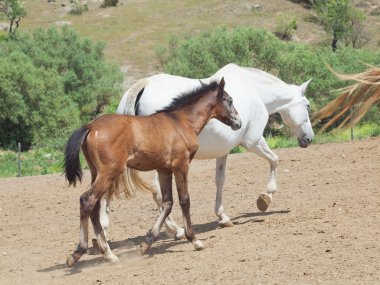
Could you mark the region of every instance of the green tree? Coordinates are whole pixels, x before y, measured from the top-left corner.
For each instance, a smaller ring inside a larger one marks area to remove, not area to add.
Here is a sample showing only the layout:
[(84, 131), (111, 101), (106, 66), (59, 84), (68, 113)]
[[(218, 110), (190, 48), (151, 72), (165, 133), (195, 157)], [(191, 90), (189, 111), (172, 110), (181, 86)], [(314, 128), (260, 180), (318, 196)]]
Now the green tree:
[(26, 145), (51, 145), (62, 146), (70, 132), (74, 129), (99, 115), (114, 96), (119, 96), (121, 92), (122, 73), (116, 65), (105, 62), (103, 54), (104, 45), (100, 43), (94, 43), (87, 39), (81, 39), (75, 31), (66, 27), (59, 31), (53, 28), (46, 30), (39, 29), (30, 34), (20, 33), (5, 41), (0, 42), (0, 147), (12, 147), (19, 141)]
[(315, 1), (314, 8), (315, 6), (319, 19), (327, 32), (331, 34), (332, 38), (331, 44), (333, 51), (337, 50), (338, 41), (345, 41), (346, 43), (351, 43), (355, 49), (359, 43), (358, 38), (359, 34), (363, 32), (363, 27), (361, 24), (365, 19), (363, 12), (353, 7), (350, 0), (325, 0), (323, 1)]
[(0, 13), (2, 13), (10, 22), (9, 30), (8, 30), (10, 34), (15, 33), (15, 32), (19, 26), (22, 17), (26, 16), (26, 11), (19, 0), (0, 0)]

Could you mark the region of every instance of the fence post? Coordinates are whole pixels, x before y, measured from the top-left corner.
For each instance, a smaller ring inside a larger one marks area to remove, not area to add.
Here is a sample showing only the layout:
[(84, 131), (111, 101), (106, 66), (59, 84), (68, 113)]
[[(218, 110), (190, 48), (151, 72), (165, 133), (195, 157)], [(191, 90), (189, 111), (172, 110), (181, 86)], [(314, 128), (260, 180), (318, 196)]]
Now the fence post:
[(17, 177), (21, 177), (21, 144), (19, 141), (18, 146), (18, 173)]
[(350, 117), (351, 133), (351, 141), (355, 140), (354, 139), (354, 128), (353, 124), (354, 110), (354, 106), (351, 106), (350, 109)]

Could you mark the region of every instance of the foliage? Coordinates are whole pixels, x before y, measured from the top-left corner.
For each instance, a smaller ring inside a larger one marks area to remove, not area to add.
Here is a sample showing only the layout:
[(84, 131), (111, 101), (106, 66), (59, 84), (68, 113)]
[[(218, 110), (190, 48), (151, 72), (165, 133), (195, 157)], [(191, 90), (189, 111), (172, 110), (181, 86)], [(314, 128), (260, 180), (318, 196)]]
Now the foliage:
[[(156, 51), (157, 55), (162, 63), (165, 71), (172, 74), (196, 78), (208, 77), (226, 64), (232, 62), (265, 70), (279, 77), (287, 83), (300, 84), (311, 78), (312, 80), (307, 90), (307, 97), (311, 100), (312, 109), (317, 110), (323, 106), (338, 94), (333, 91), (349, 84), (338, 80), (326, 66), (331, 65), (338, 73), (356, 73), (361, 72), (367, 67), (362, 63), (368, 63), (374, 65), (380, 64), (380, 51), (372, 51), (345, 47), (333, 52), (326, 48), (315, 48), (299, 43), (281, 41), (272, 34), (265, 31), (251, 28), (237, 28), (231, 31), (224, 28), (218, 28), (192, 37), (186, 37), (182, 39), (173, 36), (169, 41), (167, 47), (159, 47)], [(271, 130), (267, 130), (267, 133), (278, 133), (276, 129), (270, 126)], [(286, 134), (285, 128), (279, 133)]]
[(17, 142), (21, 142), (25, 145), (43, 145), (52, 144), (61, 147), (71, 130), (92, 119), (103, 111), (104, 106), (109, 102), (112, 96), (119, 95), (122, 75), (117, 66), (103, 62), (103, 44), (80, 38), (74, 30), (65, 27), (60, 32), (53, 28), (46, 30), (37, 30), (30, 34), (18, 33), (16, 37), (0, 42), (0, 99), (0, 147), (13, 147)]
[(364, 32), (362, 23), (365, 19), (364, 13), (353, 7), (350, 0), (325, 0), (316, 2), (314, 6), (317, 12), (319, 18), (326, 31), (332, 35), (332, 47), (334, 51), (337, 49), (337, 41), (344, 41), (346, 45), (351, 44), (353, 48), (357, 48), (363, 44), (361, 40)]
[(208, 76), (213, 73), (221, 67), (231, 62), (246, 66), (257, 66), (265, 70), (270, 70), (273, 66), (283, 44), (272, 34), (263, 30), (258, 30), (247, 27), (238, 28), (233, 31), (229, 31), (224, 26), (201, 34), (193, 37), (186, 37), (182, 40), (176, 37), (169, 38), (168, 48), (160, 47), (156, 49), (156, 53), (166, 72), (191, 77), (203, 77)]
[[(19, 21), (20, 23), (21, 18), (26, 16), (26, 11), (22, 4), (20, 0), (0, 0), (0, 14), (3, 14), (10, 22), (9, 33), (14, 33), (19, 26)], [(13, 25), (15, 24), (16, 26)]]
[(88, 6), (89, 5), (80, 3), (77, 1), (73, 1), (73, 4), (72, 2), (71, 7), (70, 14), (75, 15), (81, 15), (86, 12), (88, 12)]
[(117, 6), (118, 2), (118, 0), (104, 0), (101, 6), (102, 8), (114, 6)]
[(276, 32), (274, 32), (276, 36), (283, 40), (290, 40), (292, 37), (294, 33), (297, 28), (297, 21), (295, 17), (287, 14), (280, 14), (277, 18), (276, 22), (275, 31)]

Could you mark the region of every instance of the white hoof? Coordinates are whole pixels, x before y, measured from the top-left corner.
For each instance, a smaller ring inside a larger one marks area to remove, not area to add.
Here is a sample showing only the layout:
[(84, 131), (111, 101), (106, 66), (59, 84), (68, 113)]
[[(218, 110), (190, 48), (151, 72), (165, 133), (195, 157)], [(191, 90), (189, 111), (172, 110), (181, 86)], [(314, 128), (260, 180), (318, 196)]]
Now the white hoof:
[(203, 250), (205, 247), (204, 243), (199, 240), (193, 240), (193, 242), (192, 242), (194, 246), (195, 250), (200, 251), (198, 250)]
[(272, 200), (271, 194), (262, 193), (258, 198), (257, 201), (257, 206), (260, 211), (265, 212), (269, 206)]
[(185, 239), (186, 238), (185, 234), (185, 230), (183, 228), (179, 228), (179, 230), (178, 228), (174, 236), (174, 239), (177, 240)]
[(233, 224), (229, 217), (225, 215), (222, 219), (222, 220), (219, 221), (219, 225), (222, 227), (229, 227), (233, 226)]
[(112, 263), (117, 263), (119, 260), (119, 258), (111, 252), (109, 253), (104, 256), (107, 262), (111, 263), (114, 264)]

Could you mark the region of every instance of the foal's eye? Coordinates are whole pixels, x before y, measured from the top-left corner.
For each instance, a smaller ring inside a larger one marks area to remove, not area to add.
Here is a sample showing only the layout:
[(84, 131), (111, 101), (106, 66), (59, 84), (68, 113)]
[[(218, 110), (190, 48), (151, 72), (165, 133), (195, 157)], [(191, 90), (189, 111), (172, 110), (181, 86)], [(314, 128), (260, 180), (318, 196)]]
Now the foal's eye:
[(229, 98), (228, 101), (229, 106), (232, 106), (233, 101), (232, 98)]

